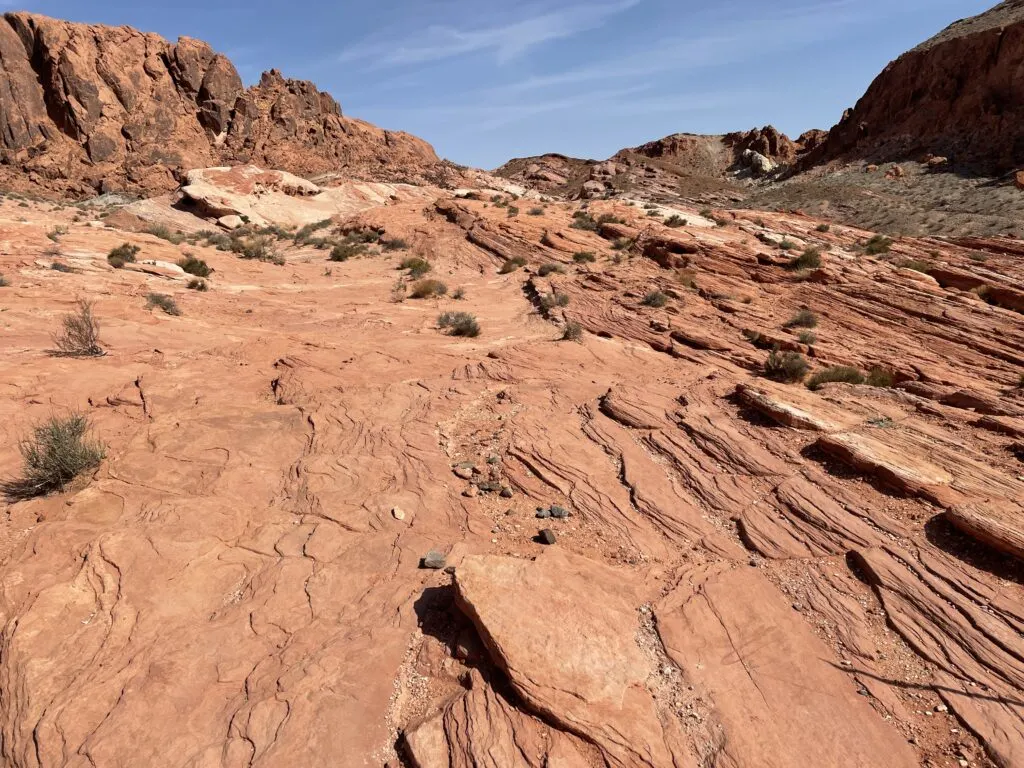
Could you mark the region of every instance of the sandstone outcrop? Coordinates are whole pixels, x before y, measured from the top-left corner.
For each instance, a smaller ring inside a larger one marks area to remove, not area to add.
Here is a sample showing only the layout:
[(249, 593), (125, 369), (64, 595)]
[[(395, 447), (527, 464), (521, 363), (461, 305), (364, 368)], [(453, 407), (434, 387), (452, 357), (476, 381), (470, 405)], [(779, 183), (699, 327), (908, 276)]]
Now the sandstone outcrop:
[(7, 184), (24, 185), (25, 175), (34, 186), (69, 195), (84, 195), (100, 191), (164, 192), (176, 188), (187, 169), (247, 162), (304, 175), (339, 173), (368, 180), (395, 181), (422, 179), (436, 168), (438, 159), (428, 144), (408, 134), (383, 130), (344, 115), (336, 101), (307, 82), (287, 79), (275, 70), (265, 73), (257, 85), (246, 89), (232, 62), (202, 41), (182, 37), (176, 44), (132, 28), (77, 24), (21, 12), (4, 14), (0, 29), (0, 176)]
[(822, 144), (803, 159), (805, 167), (835, 159), (862, 159), (876, 162), (920, 156), (924, 152), (945, 156), (955, 165), (996, 173), (1012, 170), (1024, 163), (1024, 86), (1019, 73), (1024, 63), (1024, 2), (1008, 0), (977, 16), (956, 22), (942, 32), (891, 62), (877, 77), (853, 109), (847, 111)]

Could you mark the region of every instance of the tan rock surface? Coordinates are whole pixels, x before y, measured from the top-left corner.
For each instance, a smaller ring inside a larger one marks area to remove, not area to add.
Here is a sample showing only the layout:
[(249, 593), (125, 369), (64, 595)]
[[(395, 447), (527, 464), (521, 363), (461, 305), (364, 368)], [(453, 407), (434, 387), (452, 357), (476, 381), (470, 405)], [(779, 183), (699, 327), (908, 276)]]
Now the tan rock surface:
[[(439, 765), (645, 765), (844, 764), (942, 765), (965, 751), (976, 766), (1016, 767), (1022, 755), (1020, 561), (1016, 556), (1023, 482), (1018, 450), (1024, 334), (1020, 312), (950, 282), (1013, 287), (1022, 281), (1020, 260), (1004, 238), (960, 244), (902, 237), (880, 258), (856, 246), (871, 234), (839, 226), (824, 234), (804, 215), (717, 209), (720, 227), (683, 208), (686, 224), (671, 229), (630, 205), (593, 201), (589, 213), (624, 221), (598, 232), (570, 227), (577, 204), (549, 202), (540, 216), (513, 216), (494, 203), (424, 187), (361, 199), (319, 233), (337, 243), (349, 233), (374, 233), (364, 252), (340, 263), (287, 235), (274, 240), (283, 265), (241, 258), (195, 237), (178, 244), (137, 230), (142, 214), (94, 212), (6, 197), (0, 201), (0, 420), (0, 478), (19, 473), (18, 439), (50, 414), (81, 409), (108, 448), (100, 468), (48, 498), (4, 501), (0, 535), (0, 762), (13, 766), (92, 765), (354, 766)], [(837, 364), (888, 371), (895, 387), (830, 383), (815, 391), (761, 376), (768, 353), (744, 329), (797, 340), (788, 323), (800, 309), (816, 313), (815, 342), (804, 347), (812, 372)], [(93, 298), (107, 355), (89, 360), (50, 356), (51, 334), (78, 296)], [(105, 256), (124, 242), (140, 246), (138, 265), (175, 265), (187, 251), (209, 263), (208, 292), (192, 291), (176, 268), (113, 270)], [(761, 234), (820, 246), (827, 280), (808, 279), (783, 267)], [(401, 261), (423, 257), (450, 290), (442, 297), (412, 300)], [(932, 258), (947, 270), (936, 288), (900, 273), (899, 258)], [(482, 328), (478, 337), (449, 337), (436, 324), (444, 311), (472, 312)], [(153, 292), (174, 297), (180, 317), (145, 308)], [(687, 266), (661, 266), (671, 243), (686, 244)], [(316, 209), (314, 196), (287, 196), (297, 217)], [(418, 567), (431, 549), (456, 573)], [(179, 210), (183, 233), (211, 226)], [(559, 341), (569, 321), (583, 326), (580, 342)], [(627, 228), (638, 240), (614, 249), (612, 239)], [(654, 289), (668, 297), (662, 308), (643, 304)], [(558, 537), (548, 548), (534, 540), (542, 527)], [(518, 256), (526, 265), (501, 275), (503, 261)], [(148, 200), (155, 218), (172, 203)], [(566, 516), (537, 518), (557, 505)]]

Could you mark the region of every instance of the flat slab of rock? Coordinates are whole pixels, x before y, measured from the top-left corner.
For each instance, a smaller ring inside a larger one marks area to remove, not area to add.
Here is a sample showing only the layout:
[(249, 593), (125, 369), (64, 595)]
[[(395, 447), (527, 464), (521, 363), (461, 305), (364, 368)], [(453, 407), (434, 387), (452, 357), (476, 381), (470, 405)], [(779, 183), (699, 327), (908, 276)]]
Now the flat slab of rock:
[(499, 556), (467, 556), (455, 575), (458, 606), (471, 618), (496, 664), (503, 670), (527, 707), (550, 722), (595, 744), (609, 766), (664, 766), (693, 764), (686, 753), (673, 754), (666, 743), (652, 697), (644, 685), (651, 670), (635, 639), (638, 629), (637, 598), (626, 579), (605, 565), (556, 549), (547, 549), (533, 561)]
[(717, 566), (694, 573), (655, 607), (658, 630), (670, 658), (679, 666), (685, 676), (710, 697), (724, 734), (714, 766), (738, 766), (840, 768), (886, 766), (890, 768), (911, 768), (919, 765), (915, 754), (897, 730), (885, 722), (858, 691), (850, 675), (828, 661), (833, 653), (820, 641), (776, 589), (758, 570), (741, 567)]
[(794, 387), (783, 388), (766, 382), (760, 382), (756, 384), (740, 383), (736, 389), (737, 398), (745, 405), (781, 424), (795, 428), (814, 431), (831, 432), (848, 428), (859, 423), (859, 419), (854, 415), (831, 404), (814, 394)]

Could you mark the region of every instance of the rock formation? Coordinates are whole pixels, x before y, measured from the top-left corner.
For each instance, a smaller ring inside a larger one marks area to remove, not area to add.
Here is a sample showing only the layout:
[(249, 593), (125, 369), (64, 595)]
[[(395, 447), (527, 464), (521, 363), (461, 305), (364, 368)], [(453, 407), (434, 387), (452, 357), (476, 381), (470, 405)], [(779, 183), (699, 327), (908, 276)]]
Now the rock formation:
[(246, 89), (232, 63), (204, 42), (184, 37), (175, 44), (130, 28), (77, 24), (26, 13), (7, 13), (0, 23), (0, 179), (16, 183), (25, 175), (37, 186), (74, 196), (118, 189), (141, 193), (174, 190), (186, 169), (246, 162), (306, 175), (335, 173), (372, 180), (397, 181), (421, 179), (439, 162), (430, 145), (406, 133), (386, 131), (343, 115), (336, 101), (307, 82), (287, 79), (275, 70), (265, 73), (257, 85)]
[(929, 153), (948, 157), (951, 163), (988, 172), (1003, 172), (1024, 165), (1024, 79), (1019, 75), (1024, 64), (1024, 1), (1008, 0), (977, 16), (957, 22), (888, 65), (858, 102), (829, 133), (827, 140), (803, 161), (805, 167), (835, 159), (862, 159), (872, 162), (903, 159)]

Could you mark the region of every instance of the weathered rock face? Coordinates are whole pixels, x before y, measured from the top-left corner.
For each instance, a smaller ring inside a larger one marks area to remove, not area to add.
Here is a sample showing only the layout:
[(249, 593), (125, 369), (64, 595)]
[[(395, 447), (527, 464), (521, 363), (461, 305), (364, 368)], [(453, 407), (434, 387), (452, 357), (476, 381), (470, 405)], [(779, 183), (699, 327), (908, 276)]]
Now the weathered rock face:
[(246, 89), (232, 62), (204, 42), (184, 37), (173, 45), (157, 35), (138, 32), (131, 28), (77, 24), (26, 13), (9, 13), (0, 22), (0, 174), (8, 177), (27, 172), (34, 183), (56, 191), (79, 194), (94, 190), (164, 191), (176, 187), (182, 171), (197, 167), (250, 162), (303, 174), (337, 173), (377, 180), (415, 179), (438, 163), (430, 145), (408, 134), (392, 132), (343, 116), (337, 101), (308, 82), (286, 79), (275, 69), (265, 74), (258, 85)]
[(838, 158), (863, 158), (878, 162), (929, 152), (948, 157), (953, 163), (976, 166), (985, 171), (1006, 171), (1024, 162), (1024, 79), (1020, 74), (1024, 65), (1024, 1), (1009, 0), (976, 17), (957, 22), (938, 35), (890, 63), (874, 81), (858, 103), (830, 132), (827, 141), (804, 161), (809, 165)]

